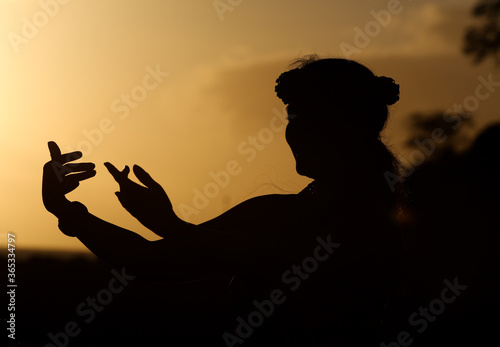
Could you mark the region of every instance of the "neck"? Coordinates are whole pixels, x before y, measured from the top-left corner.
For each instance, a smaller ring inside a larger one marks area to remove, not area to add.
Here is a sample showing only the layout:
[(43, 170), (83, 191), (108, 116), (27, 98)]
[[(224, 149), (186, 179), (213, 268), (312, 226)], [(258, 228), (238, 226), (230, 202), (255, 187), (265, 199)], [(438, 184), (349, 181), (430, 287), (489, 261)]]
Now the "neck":
[(363, 166), (353, 165), (348, 169), (344, 167), (339, 167), (329, 170), (327, 174), (315, 176), (315, 192), (319, 199), (349, 199), (357, 196), (366, 194), (372, 187), (371, 179), (374, 177), (367, 176), (367, 168)]
[(349, 184), (346, 184), (345, 180), (339, 177), (333, 176), (326, 178), (318, 178), (314, 180), (314, 194), (316, 198), (320, 201), (324, 201), (342, 198), (347, 194), (347, 189), (349, 189)]

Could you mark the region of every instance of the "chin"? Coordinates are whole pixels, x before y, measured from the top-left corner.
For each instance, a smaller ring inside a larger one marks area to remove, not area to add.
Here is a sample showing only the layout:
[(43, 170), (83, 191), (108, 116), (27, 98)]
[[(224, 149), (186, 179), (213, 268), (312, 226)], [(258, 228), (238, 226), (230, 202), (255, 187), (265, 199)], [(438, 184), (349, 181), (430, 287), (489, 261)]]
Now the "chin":
[(298, 162), (296, 165), (296, 171), (299, 175), (311, 178), (312, 179), (313, 179), (317, 176), (314, 173), (315, 170), (314, 170), (310, 167), (304, 165), (300, 165)]

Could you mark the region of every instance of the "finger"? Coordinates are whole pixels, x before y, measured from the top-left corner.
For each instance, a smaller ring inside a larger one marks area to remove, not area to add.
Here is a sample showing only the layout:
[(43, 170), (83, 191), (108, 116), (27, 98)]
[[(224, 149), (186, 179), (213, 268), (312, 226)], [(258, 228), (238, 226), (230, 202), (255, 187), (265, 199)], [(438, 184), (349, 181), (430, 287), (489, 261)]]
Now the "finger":
[(62, 158), (62, 162), (65, 163), (79, 159), (83, 156), (82, 152), (79, 151), (75, 151), (75, 152), (66, 153), (61, 155)]
[(126, 178), (127, 178), (129, 173), (130, 173), (130, 169), (128, 165), (127, 164), (124, 168), (124, 170), (120, 173)]
[(131, 169), (127, 166), (124, 167), (123, 171), (119, 171), (115, 166), (108, 162), (107, 162), (103, 164), (105, 165), (105, 166), (108, 170), (115, 180), (117, 182), (121, 184), (128, 180), (128, 175)]
[(68, 169), (68, 172), (74, 172), (87, 171), (94, 170), (95, 168), (95, 164), (93, 163), (77, 163), (75, 164), (65, 164), (64, 167)]
[(130, 173), (130, 168), (127, 166), (125, 166), (123, 171), (119, 171), (114, 165), (108, 162), (105, 162), (104, 164), (113, 177), (128, 176), (129, 171)]
[(142, 183), (147, 187), (158, 186), (159, 184), (143, 169), (139, 166), (134, 164), (133, 169), (134, 173), (141, 183)]
[(66, 177), (68, 182), (75, 181), (79, 182), (80, 181), (88, 179), (95, 176), (96, 175), (96, 171), (94, 170), (90, 171), (88, 171), (77, 173), (71, 174), (67, 176)]
[(115, 166), (109, 162), (105, 162), (104, 165), (113, 176), (115, 172), (119, 172)]
[(59, 162), (52, 160), (51, 160), (44, 165), (44, 181), (49, 182), (54, 182), (55, 178), (60, 183), (62, 182), (66, 174), (67, 174), (71, 171)]
[(44, 172), (48, 179), (50, 177), (56, 177), (61, 184), (68, 174), (83, 172), (90, 172), (95, 171), (95, 166), (93, 163), (89, 163), (69, 164), (61, 165), (59, 162), (51, 161), (46, 164), (44, 168)]
[(120, 171), (112, 164), (108, 162), (103, 163), (109, 172), (113, 177), (116, 181), (120, 181), (118, 180), (122, 177), (120, 177)]
[(50, 151), (51, 160), (59, 162), (61, 162), (62, 158), (61, 152), (57, 144), (53, 141), (49, 141), (48, 143), (49, 153)]
[(82, 152), (78, 151), (62, 154), (61, 153), (59, 146), (53, 141), (49, 141), (48, 144), (49, 150), (51, 157), (52, 160), (62, 164), (79, 159), (82, 157)]

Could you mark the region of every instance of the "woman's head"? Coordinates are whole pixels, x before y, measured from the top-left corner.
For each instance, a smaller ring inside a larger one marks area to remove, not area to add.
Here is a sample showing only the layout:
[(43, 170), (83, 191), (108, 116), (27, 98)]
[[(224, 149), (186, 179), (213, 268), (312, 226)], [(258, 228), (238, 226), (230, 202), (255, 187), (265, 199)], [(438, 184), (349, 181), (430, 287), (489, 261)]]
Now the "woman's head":
[(318, 59), (315, 55), (295, 62), (297, 67), (280, 75), (275, 88), (277, 95), (287, 106), (290, 121), (287, 130), (287, 140), (296, 158), (298, 172), (315, 179), (333, 158), (339, 165), (351, 155), (355, 155), (356, 149), (379, 139), (388, 117), (388, 106), (399, 100), (399, 87), (392, 78), (375, 76), (368, 68), (352, 60), (330, 58), (326, 59)]

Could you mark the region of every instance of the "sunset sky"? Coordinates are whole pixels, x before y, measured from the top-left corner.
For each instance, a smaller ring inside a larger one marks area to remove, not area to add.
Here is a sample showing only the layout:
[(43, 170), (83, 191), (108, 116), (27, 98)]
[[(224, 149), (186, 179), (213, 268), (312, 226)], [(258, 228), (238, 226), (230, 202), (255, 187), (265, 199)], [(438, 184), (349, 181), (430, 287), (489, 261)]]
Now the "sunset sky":
[[(4, 245), (6, 232), (16, 232), (19, 248), (84, 249), (77, 239), (66, 237), (57, 229), (57, 219), (44, 209), (41, 198), (41, 176), (43, 164), (50, 159), (46, 142), (55, 140), (64, 152), (82, 149), (85, 161), (97, 163), (97, 176), (83, 183), (67, 197), (83, 202), (93, 214), (154, 240), (154, 236), (122, 208), (114, 194), (118, 187), (103, 165), (106, 160), (118, 166), (139, 164), (165, 188), (179, 217), (194, 223), (202, 222), (253, 196), (275, 192), (297, 193), (310, 181), (296, 174), (292, 155), (284, 139), (284, 106), (274, 93), (275, 78), (297, 57), (313, 53), (331, 57), (350, 57), (368, 66), (377, 74), (394, 78), (401, 88), (401, 101), (393, 105), (385, 139), (406, 163), (408, 152), (402, 145), (408, 136), (407, 119), (413, 113), (450, 109), (475, 93), (481, 76), (500, 82), (500, 72), (490, 61), (475, 66), (462, 52), (464, 29), (473, 22), (470, 13), (474, 0), (329, 1), (281, 0), (189, 0), (60, 0), (0, 0), (0, 151), (3, 169), (0, 175), (0, 236)], [(477, 132), (499, 119), (500, 97), (493, 90), (474, 113)], [(259, 140), (256, 147), (248, 137)]]

